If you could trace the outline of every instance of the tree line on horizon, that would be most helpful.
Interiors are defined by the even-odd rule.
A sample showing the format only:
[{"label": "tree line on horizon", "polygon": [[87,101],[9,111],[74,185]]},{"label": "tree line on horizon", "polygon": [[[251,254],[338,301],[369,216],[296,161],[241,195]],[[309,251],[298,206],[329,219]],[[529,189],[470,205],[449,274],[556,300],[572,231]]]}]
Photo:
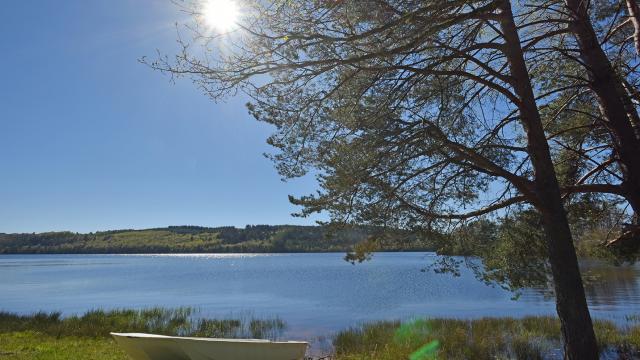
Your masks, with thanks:
[{"label": "tree line on horizon", "polygon": [[[493,220],[483,219],[467,223],[448,233],[432,230],[419,233],[369,226],[334,227],[330,225],[307,226],[287,225],[248,225],[243,228],[231,226],[210,227],[189,225],[144,229],[124,229],[82,233],[67,231],[32,233],[0,233],[0,254],[44,254],[67,253],[87,254],[114,253],[228,253],[347,252],[347,261],[363,261],[367,252],[384,251],[432,251],[444,256],[472,256],[481,258],[483,265],[490,268],[514,258],[528,258],[532,265],[538,266],[545,281],[537,279],[536,287],[549,279],[547,266],[539,260],[543,251],[535,242],[529,247],[516,245],[533,237],[539,237],[540,220],[535,212],[524,210]],[[574,204],[569,213],[570,222],[576,236],[576,246],[580,257],[605,259],[617,263],[636,260],[603,245],[616,227],[619,216],[624,216],[616,206],[608,202],[583,199],[580,203]],[[533,285],[533,280],[528,280],[527,286]],[[521,280],[512,279],[514,284]]]},{"label": "tree line on horizon", "polygon": [[[331,229],[321,226],[265,225],[247,225],[244,229],[230,226],[217,227],[177,226],[139,230],[124,229],[81,234],[67,231],[57,232],[10,234],[0,233],[0,254],[57,253],[237,253],[298,252],[345,252],[351,250],[355,244],[363,242],[380,231],[369,227],[352,227],[348,229]],[[425,242],[413,241],[402,246],[388,246],[380,250],[394,251],[409,250],[431,250]]]}]

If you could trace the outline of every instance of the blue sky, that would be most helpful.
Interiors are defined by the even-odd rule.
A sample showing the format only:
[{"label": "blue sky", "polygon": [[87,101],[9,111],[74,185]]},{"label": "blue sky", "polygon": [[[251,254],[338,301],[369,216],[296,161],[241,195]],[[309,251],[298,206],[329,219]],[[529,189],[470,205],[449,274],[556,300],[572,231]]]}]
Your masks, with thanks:
[{"label": "blue sky", "polygon": [[214,104],[185,79],[172,84],[167,77],[138,63],[140,56],[154,56],[156,48],[171,53],[175,48],[175,22],[183,16],[169,0],[22,0],[5,2],[0,15],[0,201],[0,232],[39,232],[53,230],[90,231],[125,228],[141,228],[185,224],[212,226],[258,224],[312,224],[314,219],[291,218],[290,213],[296,210],[287,200],[287,194],[306,194],[314,191],[315,183],[310,177],[283,183],[270,162],[261,154],[272,149],[264,142],[271,129],[247,116],[243,98],[229,99],[226,103]]}]

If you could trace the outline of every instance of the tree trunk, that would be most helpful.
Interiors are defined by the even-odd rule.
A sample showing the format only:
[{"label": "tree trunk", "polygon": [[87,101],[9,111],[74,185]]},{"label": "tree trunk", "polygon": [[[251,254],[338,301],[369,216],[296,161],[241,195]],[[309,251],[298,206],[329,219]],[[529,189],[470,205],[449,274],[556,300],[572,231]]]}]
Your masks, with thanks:
[{"label": "tree trunk", "polygon": [[627,9],[629,14],[630,20],[634,27],[634,36],[633,34],[634,42],[634,46],[637,52],[640,56],[640,8],[637,3],[637,0],[626,0]]},{"label": "tree trunk", "polygon": [[[632,86],[626,79],[622,78],[621,81],[628,98],[627,103],[632,111],[628,111],[630,118],[632,121],[632,125],[635,129],[636,133],[636,137],[640,140],[640,118],[635,110],[635,106],[640,103],[640,94],[637,89]],[[632,115],[636,114],[636,116]]]},{"label": "tree trunk", "polygon": [[[638,129],[638,115],[631,98],[624,86],[624,80],[620,79],[600,45],[588,14],[588,8],[589,1],[577,0],[564,0],[571,17],[570,28],[575,35],[580,51],[581,57],[587,68],[590,80],[590,84],[597,97],[602,112],[608,121],[604,124],[612,135],[614,148],[618,156],[623,178],[622,186],[626,197],[636,214],[640,214],[640,204],[638,200],[640,192],[640,129]],[[637,5],[634,0],[632,8],[637,9]],[[636,12],[635,18],[639,17]]]},{"label": "tree trunk", "polygon": [[633,186],[638,184],[636,184],[629,182],[631,183],[624,183],[622,187],[626,186],[625,190],[629,195],[625,197],[628,202],[633,210],[634,214],[633,213],[632,223],[637,226],[640,226],[640,186]]},{"label": "tree trunk", "polygon": [[514,89],[520,100],[519,108],[522,123],[527,134],[528,144],[528,151],[535,174],[534,186],[537,197],[534,204],[542,214],[545,237],[554,283],[557,313],[560,319],[565,349],[565,357],[572,360],[598,360],[598,350],[592,323],[587,304],[572,237],[562,199],[559,185],[534,95],[529,74],[525,63],[520,40],[513,18],[510,1],[503,0],[501,6],[501,29],[505,37],[506,47],[505,53],[509,63]]}]

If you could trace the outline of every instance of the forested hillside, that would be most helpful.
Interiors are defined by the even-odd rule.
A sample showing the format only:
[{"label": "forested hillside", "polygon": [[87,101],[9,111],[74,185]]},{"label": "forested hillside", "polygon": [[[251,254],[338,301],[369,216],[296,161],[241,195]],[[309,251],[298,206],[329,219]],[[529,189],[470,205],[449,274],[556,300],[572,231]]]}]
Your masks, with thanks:
[{"label": "forested hillside", "polygon": [[[366,241],[376,232],[372,228],[360,227],[333,231],[321,226],[251,225],[244,228],[226,227],[174,226],[141,230],[120,230],[91,233],[55,232],[24,234],[8,234],[0,233],[0,253],[8,254],[15,253],[183,253],[228,252],[315,252],[348,251],[356,244]],[[426,250],[427,246],[419,241],[402,242],[402,250]],[[383,250],[399,251],[399,244],[395,247],[383,246]]]}]

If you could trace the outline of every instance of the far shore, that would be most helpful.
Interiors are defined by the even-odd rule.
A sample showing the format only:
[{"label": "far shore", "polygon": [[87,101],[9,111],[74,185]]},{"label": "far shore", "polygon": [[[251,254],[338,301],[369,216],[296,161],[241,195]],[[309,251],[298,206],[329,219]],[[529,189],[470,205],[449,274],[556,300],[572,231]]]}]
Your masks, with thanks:
[{"label": "far shore", "polygon": [[[264,225],[253,225],[244,228],[226,227],[176,226],[138,230],[125,229],[91,233],[57,232],[8,234],[0,232],[0,254],[162,254],[215,253],[335,253],[350,251],[362,243],[370,240],[370,236],[380,229],[367,226],[356,226],[337,230],[322,226]],[[414,241],[393,245],[379,245],[374,250],[395,252],[400,251],[432,251],[435,247],[413,238]],[[400,231],[385,230],[385,235],[394,236]]]},{"label": "far shore", "polygon": [[[232,255],[236,254],[247,255],[292,254],[290,255],[301,254],[344,254],[350,251],[348,250],[335,250],[333,251],[283,251],[277,252],[273,251],[257,252],[177,252],[137,252],[133,253],[121,252],[107,252],[103,253],[97,252],[45,252],[47,253],[37,252],[0,253],[0,256],[19,255],[127,255],[132,256],[141,255],[176,255],[180,256],[197,255]],[[372,254],[385,253],[427,253],[436,255],[435,251],[428,249],[423,250],[385,250],[372,252]]]}]

